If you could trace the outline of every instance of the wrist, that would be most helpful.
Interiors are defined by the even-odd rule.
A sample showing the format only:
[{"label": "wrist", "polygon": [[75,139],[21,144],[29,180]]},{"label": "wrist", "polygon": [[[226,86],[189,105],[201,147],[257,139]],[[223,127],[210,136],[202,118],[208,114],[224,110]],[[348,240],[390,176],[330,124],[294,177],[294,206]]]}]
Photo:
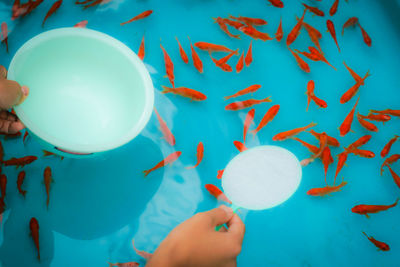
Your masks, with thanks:
[{"label": "wrist", "polygon": [[184,253],[173,244],[161,244],[164,246],[161,246],[156,250],[151,259],[147,262],[146,267],[158,267],[162,266],[171,267],[181,267],[185,266],[184,262],[184,256],[183,258]]}]

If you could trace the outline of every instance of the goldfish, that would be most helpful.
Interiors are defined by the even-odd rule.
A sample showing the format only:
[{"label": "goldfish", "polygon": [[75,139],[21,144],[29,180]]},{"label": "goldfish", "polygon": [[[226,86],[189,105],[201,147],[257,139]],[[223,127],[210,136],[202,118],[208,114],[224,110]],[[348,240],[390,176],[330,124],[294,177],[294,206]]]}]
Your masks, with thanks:
[{"label": "goldfish", "polygon": [[237,50],[235,51],[234,51],[230,53],[226,56],[223,57],[219,59],[215,62],[217,66],[221,65],[226,64],[229,59],[230,59],[235,53],[236,55],[238,50]]},{"label": "goldfish", "polygon": [[235,146],[239,151],[240,152],[242,152],[248,149],[244,144],[239,141],[233,141],[233,142]]},{"label": "goldfish", "polygon": [[229,19],[223,18],[225,19],[222,19],[224,23],[228,25],[233,27],[238,30],[242,27],[245,26],[244,24],[238,21],[234,21]]},{"label": "goldfish", "polygon": [[347,160],[348,156],[348,152],[346,151],[339,153],[338,156],[338,163],[336,169],[335,175],[334,182],[335,183],[336,178],[339,173],[345,164],[345,163]]},{"label": "goldfish", "polygon": [[284,3],[280,0],[268,0],[273,6],[278,8],[282,8],[284,7]]},{"label": "goldfish", "polygon": [[261,88],[261,85],[257,84],[255,84],[243,89],[232,95],[224,97],[225,101],[226,100],[240,96],[247,94],[256,92],[257,90]]},{"label": "goldfish", "polygon": [[183,96],[184,97],[190,98],[191,100],[198,101],[202,101],[206,99],[207,99],[206,95],[198,91],[185,87],[181,87],[171,88],[164,86],[162,86],[163,90],[162,93],[164,94],[171,93]]},{"label": "goldfish", "polygon": [[370,120],[375,121],[383,122],[383,123],[388,121],[392,118],[388,115],[384,114],[369,114],[366,116],[360,114],[360,116],[361,118]]},{"label": "goldfish", "polygon": [[300,68],[307,73],[311,72],[310,71],[310,67],[309,66],[299,55],[289,48],[289,50],[295,58]]},{"label": "goldfish", "polygon": [[357,118],[361,126],[370,131],[377,132],[378,132],[378,130],[377,126],[372,123],[368,121],[363,119],[359,113],[357,113]]},{"label": "goldfish", "polygon": [[227,27],[226,23],[223,18],[219,17],[218,18],[214,18],[214,20],[219,26],[222,31],[226,33],[229,37],[233,38],[240,39],[240,35],[239,34],[235,35],[230,32]]},{"label": "goldfish", "polygon": [[336,186],[330,186],[328,185],[324,187],[320,188],[313,188],[308,191],[307,192],[308,195],[315,196],[323,196],[336,192],[341,191],[341,188],[345,186],[347,183],[346,181],[342,181],[341,184],[340,184]]},{"label": "goldfish", "polygon": [[[357,83],[349,89],[342,95],[340,99],[340,103],[342,104],[346,103],[351,100],[353,96],[357,93],[361,85],[361,83]],[[364,75],[364,79],[368,77],[369,75],[369,73],[367,73],[365,77]]]},{"label": "goldfish", "polygon": [[367,45],[367,46],[371,47],[372,43],[372,41],[369,35],[368,34],[360,24],[359,22],[358,25],[360,27],[364,41]]},{"label": "goldfish", "polygon": [[253,25],[257,26],[266,25],[267,23],[268,22],[263,19],[257,18],[244,17],[242,16],[235,17],[231,15],[228,17],[231,19],[237,20],[244,23],[248,25]]},{"label": "goldfish", "polygon": [[223,175],[224,171],[225,170],[218,170],[217,173],[217,179],[221,179]]},{"label": "goldfish", "polygon": [[243,101],[238,101],[231,103],[226,106],[225,105],[225,110],[239,110],[247,108],[252,106],[258,104],[266,102],[272,102],[272,101],[269,96],[267,98],[259,100],[255,99],[251,99]]},{"label": "goldfish", "polygon": [[2,162],[6,166],[11,166],[22,167],[26,165],[30,164],[36,160],[37,160],[37,157],[35,156],[24,156],[26,157],[18,158],[12,158],[8,160]]},{"label": "goldfish", "polygon": [[309,125],[291,130],[283,132],[277,134],[273,137],[273,141],[282,141],[295,136],[296,135],[308,129],[317,125],[316,123],[312,122]]},{"label": "goldfish", "polygon": [[325,146],[324,150],[322,151],[321,158],[323,165],[324,165],[325,181],[326,183],[326,177],[329,166],[331,164],[335,161],[334,160],[331,154],[331,152],[329,146]]},{"label": "goldfish", "polygon": [[296,137],[291,138],[299,142],[308,149],[311,153],[315,154],[318,153],[319,149],[318,147],[310,144]]},{"label": "goldfish", "polygon": [[205,187],[210,194],[214,196],[217,200],[220,200],[226,202],[230,204],[232,203],[218,187],[212,184],[206,184]]},{"label": "goldfish", "polygon": [[365,215],[368,219],[369,217],[368,213],[377,213],[383,211],[385,211],[396,206],[399,200],[399,197],[393,204],[389,205],[365,205],[363,204],[354,206],[351,210],[354,213],[360,214],[361,215]]},{"label": "goldfish", "polygon": [[4,202],[5,195],[6,197],[6,192],[7,178],[5,174],[1,174],[0,177],[0,188],[1,194],[1,198]]},{"label": "goldfish", "polygon": [[[340,145],[339,141],[335,138],[330,136],[325,134],[327,137],[327,144],[331,146],[337,147],[341,146]],[[311,130],[308,131],[313,135],[313,136],[319,140],[321,140],[321,138],[323,134],[324,133],[318,133],[311,129]]]},{"label": "goldfish", "polygon": [[324,12],[319,9],[316,7],[310,6],[303,3],[302,3],[305,8],[311,12],[318,16],[322,16],[322,17],[324,16]]},{"label": "goldfish", "polygon": [[147,260],[151,258],[153,255],[153,254],[148,252],[139,250],[135,247],[134,243],[134,239],[132,239],[132,245],[137,255],[138,255]]},{"label": "goldfish", "polygon": [[109,267],[115,266],[120,267],[138,267],[139,265],[139,263],[135,262],[117,263],[119,262],[115,263],[111,263],[109,262],[108,261]]},{"label": "goldfish", "polygon": [[335,0],[331,7],[329,12],[330,16],[333,16],[337,11],[338,6],[339,2],[339,0]]},{"label": "goldfish", "polygon": [[314,92],[315,84],[313,80],[310,80],[307,85],[307,89],[306,93],[307,97],[307,106],[306,111],[308,111],[309,105],[311,100],[312,100],[319,106],[323,108],[325,108],[327,107],[327,103],[323,100],[315,96]]},{"label": "goldfish", "polygon": [[[43,151],[43,157],[52,156],[59,156],[51,152],[44,150]],[[62,156],[60,156],[61,160],[62,160],[65,158]]]},{"label": "goldfish", "polygon": [[187,168],[187,169],[196,168],[201,162],[203,158],[204,150],[204,146],[202,142],[199,142],[198,146],[197,147],[197,162],[194,166],[188,167]]},{"label": "goldfish", "polygon": [[243,142],[245,143],[247,132],[250,126],[254,119],[255,113],[255,109],[251,109],[247,114],[245,119],[243,133]]},{"label": "goldfish", "polygon": [[290,46],[296,39],[300,33],[300,32],[302,25],[307,9],[304,9],[303,15],[302,16],[298,21],[297,23],[288,35],[287,38],[286,42],[287,46]]},{"label": "goldfish", "polygon": [[358,18],[356,17],[352,17],[348,19],[344,24],[342,28],[342,36],[344,33],[345,28],[351,27],[352,26],[356,26],[354,25],[358,24]]},{"label": "goldfish", "polygon": [[394,181],[399,188],[400,188],[400,178],[398,174],[394,172],[390,165],[386,165],[388,168],[391,174]]},{"label": "goldfish", "polygon": [[258,132],[270,122],[272,121],[279,111],[280,107],[281,106],[277,104],[277,105],[272,106],[265,114],[261,120],[259,124],[255,130],[254,130],[250,132],[254,134],[253,135],[257,134]]},{"label": "goldfish", "polygon": [[319,51],[316,48],[312,47],[308,47],[308,48],[312,55],[316,56],[316,57],[319,61],[323,61],[324,62],[335,70],[336,70],[336,68],[328,62],[324,55]]},{"label": "goldfish", "polygon": [[168,127],[166,123],[162,118],[156,109],[155,107],[154,110],[154,111],[157,117],[158,121],[160,125],[161,132],[162,132],[165,139],[171,146],[174,146],[176,143],[174,135],[172,133]]},{"label": "goldfish", "polygon": [[172,163],[178,159],[181,155],[182,153],[181,151],[177,151],[175,152],[174,152],[169,155],[164,159],[155,165],[153,168],[146,170],[143,171],[145,176],[145,177],[153,171],[160,168]]},{"label": "goldfish", "polygon": [[389,245],[383,242],[379,241],[375,239],[371,236],[369,236],[364,232],[362,232],[368,239],[369,240],[380,250],[383,251],[389,251],[390,249]]},{"label": "goldfish", "polygon": [[7,54],[9,52],[8,45],[8,28],[6,22],[2,22],[1,27],[1,32],[3,37],[2,42],[3,43],[5,43],[6,47]]},{"label": "goldfish", "polygon": [[278,27],[277,31],[275,35],[276,40],[279,42],[280,42],[283,37],[282,21],[282,17],[281,17],[279,26]]},{"label": "goldfish", "polygon": [[210,56],[213,61],[216,65],[218,67],[224,71],[227,72],[232,72],[233,69],[232,68],[229,64],[225,63],[218,63],[219,60],[216,59],[212,57],[211,53]]},{"label": "goldfish", "polygon": [[42,23],[42,27],[44,27],[44,25],[47,19],[54,13],[58,10],[62,3],[62,0],[59,0],[55,2],[54,3],[48,11]]},{"label": "goldfish", "polygon": [[354,153],[352,154],[367,158],[371,158],[375,157],[375,154],[371,151],[368,150],[354,149],[349,150],[351,149],[348,150],[349,153]]},{"label": "goldfish", "polygon": [[382,158],[386,157],[388,153],[389,153],[392,146],[394,142],[396,142],[400,136],[396,135],[391,139],[389,141],[384,147],[381,152],[381,154],[380,152]]},{"label": "goldfish", "polygon": [[323,51],[322,50],[319,43],[319,39],[323,38],[322,37],[322,34],[316,29],[310,25],[304,22],[303,21],[302,26],[306,28],[308,34],[311,40],[319,50],[319,51]]},{"label": "goldfish", "polygon": [[236,65],[236,71],[237,73],[241,72],[242,68],[243,70],[244,64],[244,51],[242,51],[242,53]]},{"label": "goldfish", "polygon": [[355,110],[359,100],[359,98],[358,98],[355,104],[349,113],[345,118],[339,129],[340,131],[340,136],[344,136],[351,130],[351,126],[354,116]]},{"label": "goldfish", "polygon": [[300,51],[298,49],[294,49],[294,51],[295,51],[299,54],[303,55],[304,56],[311,60],[315,61],[319,61],[320,59],[318,55],[311,53]]},{"label": "goldfish", "polygon": [[337,41],[336,33],[334,25],[332,21],[328,19],[326,23],[327,24],[327,28],[335,42],[336,46],[338,47],[338,51],[340,52],[340,48]]},{"label": "goldfish", "polygon": [[137,54],[139,58],[143,61],[143,60],[145,56],[145,36],[143,35],[139,48],[138,54]]},{"label": "goldfish", "polygon": [[400,159],[400,154],[394,154],[390,156],[391,157],[386,158],[381,167],[381,171],[380,173],[382,177],[382,175],[384,170],[383,168],[384,166],[388,166],[394,163]]},{"label": "goldfish", "polygon": [[6,136],[5,137],[5,139],[16,138],[21,136],[23,134],[19,131],[17,132],[12,134],[8,133],[0,133],[0,135]]},{"label": "goldfish", "polygon": [[256,40],[259,39],[263,41],[266,41],[274,39],[270,37],[268,33],[266,33],[259,31],[252,26],[250,25],[246,26],[242,26],[241,28],[238,29],[241,31],[252,38]]},{"label": "goldfish", "polygon": [[44,183],[46,190],[47,197],[46,204],[46,205],[48,209],[50,198],[50,184],[54,181],[52,177],[51,167],[47,166],[44,171],[43,178],[44,176]]},{"label": "goldfish", "polygon": [[160,46],[163,52],[165,65],[166,71],[166,73],[171,84],[173,88],[175,88],[174,79],[174,66],[172,61],[170,57],[160,42]]},{"label": "goldfish", "polygon": [[31,235],[37,250],[38,254],[38,259],[40,262],[40,255],[39,238],[39,226],[38,222],[36,218],[32,217],[29,224],[30,228]]},{"label": "goldfish", "polygon": [[177,41],[179,48],[180,55],[184,63],[188,64],[189,60],[187,55],[183,48],[182,47],[177,37],[175,37]]},{"label": "goldfish", "polygon": [[83,8],[84,10],[90,7],[96,6],[98,5],[107,3],[111,1],[112,0],[95,0],[94,2],[90,3]]},{"label": "goldfish", "polygon": [[397,110],[388,109],[380,111],[376,110],[370,110],[370,112],[375,113],[383,114],[388,115],[399,117],[400,117],[400,110]]},{"label": "goldfish", "polygon": [[88,24],[88,20],[84,20],[82,21],[81,21],[74,25],[73,27],[80,28],[86,28],[87,24]]},{"label": "goldfish", "polygon": [[26,190],[22,190],[22,188],[21,187],[24,181],[26,175],[25,171],[21,171],[18,175],[17,180],[17,188],[20,194],[25,198],[25,196],[27,192]]},{"label": "goldfish", "polygon": [[25,143],[26,139],[27,138],[29,134],[28,135],[28,131],[25,131],[23,138],[23,143]]},{"label": "goldfish", "polygon": [[151,15],[154,12],[151,10],[147,10],[135,16],[129,20],[125,22],[119,24],[122,26],[124,25],[132,22],[135,21],[145,18]]},{"label": "goldfish", "polygon": [[190,41],[191,48],[192,58],[195,68],[200,72],[198,73],[203,73],[203,64],[200,58],[194,48],[191,42]]},{"label": "goldfish", "polygon": [[246,66],[249,66],[253,60],[252,55],[252,41],[251,41],[247,52],[245,58],[245,62]]},{"label": "goldfish", "polygon": [[236,51],[228,48],[222,45],[215,44],[204,42],[197,42],[193,45],[196,47],[202,50],[208,51],[209,53],[216,52],[231,52],[235,51],[236,56],[238,52],[236,49]]},{"label": "goldfish", "polygon": [[371,135],[365,135],[361,137],[347,147],[348,150],[356,149],[357,148],[364,145],[369,142],[372,137]]}]

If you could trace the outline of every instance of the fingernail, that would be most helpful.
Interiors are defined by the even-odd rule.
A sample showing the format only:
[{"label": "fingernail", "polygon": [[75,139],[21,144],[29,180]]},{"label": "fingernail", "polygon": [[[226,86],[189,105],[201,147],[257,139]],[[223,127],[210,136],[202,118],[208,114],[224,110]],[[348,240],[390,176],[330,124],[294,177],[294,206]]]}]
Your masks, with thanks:
[{"label": "fingernail", "polygon": [[231,208],[224,205],[221,205],[220,208],[225,211],[228,216],[232,216],[233,212],[233,210]]},{"label": "fingernail", "polygon": [[21,90],[24,96],[27,96],[29,92],[29,88],[27,86],[23,86],[22,85]]}]

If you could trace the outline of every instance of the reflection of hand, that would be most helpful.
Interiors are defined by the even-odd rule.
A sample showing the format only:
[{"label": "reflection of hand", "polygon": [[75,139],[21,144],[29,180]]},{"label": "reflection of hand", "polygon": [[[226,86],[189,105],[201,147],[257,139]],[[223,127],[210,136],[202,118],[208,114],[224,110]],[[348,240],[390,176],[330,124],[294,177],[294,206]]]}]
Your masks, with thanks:
[{"label": "reflection of hand", "polygon": [[[204,266],[236,266],[236,258],[240,253],[245,230],[245,226],[239,217],[229,208],[225,206],[220,207],[207,212],[199,213],[181,224],[174,229],[170,233],[160,245],[146,266],[148,267],[161,266]],[[218,233],[214,227],[227,223],[228,229],[222,227]]]},{"label": "reflection of hand", "polygon": [[21,104],[25,100],[29,93],[29,88],[25,86],[20,86],[16,81],[7,80],[7,71],[4,67],[0,65],[0,128],[0,133],[13,134],[21,130],[25,127],[19,119],[13,114],[12,114],[6,110],[12,108],[12,106]]}]

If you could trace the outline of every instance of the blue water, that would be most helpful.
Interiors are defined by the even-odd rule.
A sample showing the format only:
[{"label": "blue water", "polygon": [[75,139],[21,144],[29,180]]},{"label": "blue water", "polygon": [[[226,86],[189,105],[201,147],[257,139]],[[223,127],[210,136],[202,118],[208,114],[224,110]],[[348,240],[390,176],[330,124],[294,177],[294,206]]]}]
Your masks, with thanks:
[{"label": "blue water", "polygon": [[[53,1],[46,1],[28,17],[11,22],[10,18],[12,1],[2,0],[0,4],[0,19],[8,23],[10,53],[6,54],[4,44],[0,48],[0,64],[8,66],[12,56],[23,43],[43,30],[71,26],[84,19],[89,20],[88,27],[112,35],[137,52],[142,36],[146,34],[146,56],[144,60],[150,69],[156,93],[156,106],[176,137],[177,145],[171,148],[161,137],[156,116],[152,118],[142,134],[127,145],[98,158],[80,159],[43,158],[24,168],[28,175],[23,186],[28,192],[25,200],[19,195],[15,187],[17,172],[12,166],[2,169],[8,178],[6,205],[0,237],[0,259],[3,266],[107,266],[107,262],[145,261],[134,252],[130,243],[133,237],[139,249],[153,252],[173,227],[197,212],[214,208],[219,203],[204,190],[205,183],[221,184],[215,175],[238,153],[232,140],[242,140],[242,125],[247,111],[233,112],[224,111],[224,97],[255,83],[263,85],[253,98],[272,97],[274,103],[257,105],[255,119],[257,124],[271,104],[280,104],[281,108],[274,121],[261,131],[255,139],[249,138],[246,145],[273,144],[272,136],[279,132],[308,124],[312,121],[319,123],[315,129],[339,138],[338,128],[354,103],[355,98],[345,104],[339,104],[339,97],[355,82],[342,64],[343,60],[362,76],[369,70],[372,74],[360,90],[359,112],[365,114],[369,109],[400,108],[399,48],[400,44],[399,1],[340,1],[338,12],[333,18],[342,52],[338,53],[336,46],[325,27],[326,19],[307,14],[305,20],[323,33],[321,44],[327,58],[339,71],[319,62],[310,62],[311,74],[306,74],[300,70],[285,44],[286,35],[295,24],[295,15],[300,16],[303,11],[299,1],[285,1],[285,9],[272,8],[266,1],[202,0],[141,1],[115,0],[101,8],[84,10],[66,0],[58,12],[46,22],[44,29],[39,25]],[[349,183],[342,191],[323,198],[309,197],[305,192],[311,188],[324,186],[323,166],[319,160],[304,168],[302,182],[297,192],[287,202],[271,210],[239,213],[246,225],[246,233],[241,254],[238,258],[238,266],[399,266],[400,236],[400,206],[367,218],[349,211],[355,204],[392,204],[400,193],[386,169],[383,177],[378,176],[382,160],[379,155],[381,149],[394,134],[399,134],[399,120],[394,118],[384,125],[378,122],[379,131],[364,148],[374,151],[377,156],[373,160],[350,156],[341,173]],[[221,31],[211,18],[230,14],[265,18],[270,24],[259,29],[274,35],[281,16],[285,35],[282,43],[253,41],[253,63],[239,74],[224,72],[216,67],[205,52],[199,52],[204,64],[204,74],[199,74],[191,64],[185,65],[180,58],[175,36],[179,38],[190,58],[189,35],[193,41],[205,41],[227,45],[231,48],[247,49],[251,39],[232,40]],[[201,90],[209,97],[205,102],[192,102],[177,96],[160,94],[161,85],[169,85],[160,48],[160,37],[175,65],[175,84]],[[42,154],[39,144],[31,139],[24,146],[21,139],[3,141],[6,158]],[[372,38],[372,48],[365,45],[358,29],[350,29],[340,36],[341,26],[350,16],[357,16]],[[311,79],[316,81],[316,95],[327,101],[328,109],[319,109],[313,103],[306,114],[306,82]],[[179,160],[172,165],[154,172],[144,179],[141,171],[150,168],[175,149],[184,152]],[[42,263],[36,260],[36,250],[29,234],[29,220],[33,216],[39,220]],[[55,181],[51,189],[50,208],[46,210],[43,171],[46,166],[52,166]],[[309,152],[297,142],[289,140],[278,144],[295,153],[299,159],[308,158]],[[390,252],[379,252],[360,232],[364,231],[378,239],[391,245]],[[338,140],[346,146],[367,132],[354,120],[354,132]],[[196,146],[200,140],[206,145],[204,159],[198,168],[190,170],[183,168],[196,162]],[[120,23],[147,9],[155,10],[151,17],[120,27]],[[292,46],[304,51],[311,44],[304,30]],[[307,1],[316,4],[327,13],[333,1]],[[298,136],[309,142],[317,143],[308,133]],[[329,181],[333,177],[337,161],[328,170]],[[394,143],[391,153],[399,153],[400,143]],[[333,155],[341,152],[342,148],[333,148]],[[235,66],[236,57],[228,63]],[[394,170],[400,172],[398,162]]]}]

